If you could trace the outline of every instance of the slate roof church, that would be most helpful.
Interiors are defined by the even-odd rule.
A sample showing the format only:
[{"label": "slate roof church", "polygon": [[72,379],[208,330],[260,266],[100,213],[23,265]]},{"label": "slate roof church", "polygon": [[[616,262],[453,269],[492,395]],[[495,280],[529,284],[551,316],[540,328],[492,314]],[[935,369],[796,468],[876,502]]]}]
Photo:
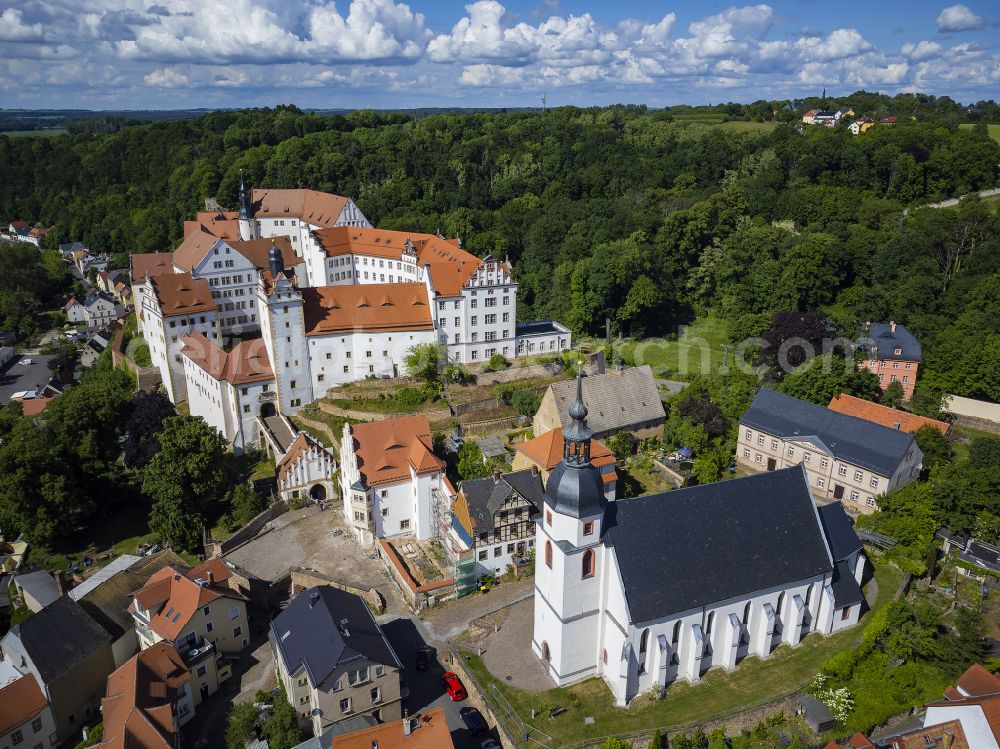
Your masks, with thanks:
[{"label": "slate roof church", "polygon": [[564,431],[564,459],[549,475],[537,524],[533,648],[560,687],[597,675],[606,681],[620,707],[644,691],[682,679],[695,683],[711,667],[733,668],[747,655],[766,657],[781,643],[795,646],[809,633],[828,634],[857,623],[864,599],[860,587],[865,565],[862,547],[840,503],[815,507],[801,465],[745,478],[608,503],[604,495],[602,477],[590,459],[591,436],[579,376],[576,402],[570,408],[571,423]]}]

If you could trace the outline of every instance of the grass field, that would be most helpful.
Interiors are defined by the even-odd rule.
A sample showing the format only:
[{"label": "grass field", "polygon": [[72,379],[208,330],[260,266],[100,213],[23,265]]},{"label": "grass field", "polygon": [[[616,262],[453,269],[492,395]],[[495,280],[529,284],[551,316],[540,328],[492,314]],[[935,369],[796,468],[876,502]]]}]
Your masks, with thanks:
[{"label": "grass field", "polygon": [[[988,124],[987,126],[989,131],[990,137],[1000,143],[1000,124]],[[962,124],[958,127],[965,130],[971,130],[973,126],[972,124]]]},{"label": "grass field", "polygon": [[723,355],[722,345],[729,340],[726,322],[713,318],[701,318],[688,325],[680,337],[647,339],[639,342],[627,342],[621,346],[621,356],[628,362],[633,362],[638,366],[649,364],[657,376],[708,374],[721,364]]},{"label": "grass field", "polygon": [[770,122],[740,121],[730,121],[728,122],[722,122],[718,123],[719,127],[740,132],[762,132],[769,131],[775,128],[778,123]]},{"label": "grass field", "polygon": [[[493,683],[511,703],[524,721],[529,723],[532,709],[541,710],[547,717],[532,722],[541,731],[553,737],[555,747],[590,737],[646,730],[667,726],[684,726],[703,723],[732,714],[741,707],[765,701],[805,686],[817,672],[822,663],[845,648],[851,648],[861,634],[861,627],[855,627],[830,636],[810,635],[796,648],[782,646],[767,659],[747,658],[732,672],[715,669],[708,672],[701,683],[692,685],[678,683],[670,686],[664,699],[654,700],[646,695],[636,698],[627,710],[615,707],[609,690],[600,679],[591,679],[571,687],[554,689],[539,693],[521,692],[494,678],[476,655],[466,655],[468,665],[484,685]],[[874,611],[889,602],[901,582],[902,574],[894,568],[879,565],[875,572],[878,588]],[[557,706],[568,708],[555,719],[548,719],[547,710]],[[870,610],[861,620],[866,625],[873,614]],[[586,725],[583,719],[588,716],[595,718],[593,725]]]},{"label": "grass field", "polygon": [[0,135],[4,135],[11,138],[32,137],[52,137],[67,134],[68,130],[62,127],[54,128],[42,130],[24,131],[6,131],[0,132]]}]

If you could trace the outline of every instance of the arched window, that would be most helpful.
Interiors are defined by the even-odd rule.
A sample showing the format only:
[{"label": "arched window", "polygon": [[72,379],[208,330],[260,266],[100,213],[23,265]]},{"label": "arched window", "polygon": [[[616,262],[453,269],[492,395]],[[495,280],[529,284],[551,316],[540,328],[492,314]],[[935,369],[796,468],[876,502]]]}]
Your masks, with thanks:
[{"label": "arched window", "polygon": [[715,612],[713,611],[709,613],[707,621],[705,633],[709,636],[712,634],[713,626],[714,626]]},{"label": "arched window", "polygon": [[606,647],[603,651],[602,656],[603,664],[607,666],[608,660],[608,655]]},{"label": "arched window", "polygon": [[781,618],[785,599],[785,592],[783,591],[779,596],[777,603],[776,612],[777,617]]},{"label": "arched window", "polygon": [[749,624],[752,602],[748,601],[745,606],[742,621],[743,626],[748,628]]},{"label": "arched window", "polygon": [[642,633],[640,639],[640,645],[639,650],[640,654],[646,653],[648,646],[649,634],[649,630],[647,627]]},{"label": "arched window", "polygon": [[542,658],[546,663],[550,662],[551,655],[549,647],[546,641],[543,641],[541,645],[541,654]]},{"label": "arched window", "polygon": [[805,602],[804,604],[807,609],[809,607],[812,593],[813,586],[814,585],[810,584],[807,589],[806,593]]},{"label": "arched window", "polygon": [[545,546],[545,563],[547,567],[552,568],[552,546],[551,541],[547,540]]},{"label": "arched window", "polygon": [[582,578],[588,578],[593,576],[595,572],[596,555],[594,554],[593,550],[589,549],[583,554],[582,565]]},{"label": "arched window", "polygon": [[674,626],[672,634],[671,641],[672,645],[676,645],[679,641],[681,622],[677,621]]}]

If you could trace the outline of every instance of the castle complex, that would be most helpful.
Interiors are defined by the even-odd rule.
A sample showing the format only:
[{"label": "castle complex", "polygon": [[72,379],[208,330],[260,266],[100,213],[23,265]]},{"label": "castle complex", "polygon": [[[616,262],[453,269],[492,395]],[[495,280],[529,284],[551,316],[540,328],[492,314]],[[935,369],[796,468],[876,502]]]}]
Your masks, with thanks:
[{"label": "castle complex", "polygon": [[190,411],[216,426],[237,451],[256,441],[255,419],[276,413],[291,414],[337,385],[371,377],[394,377],[402,374],[406,352],[416,344],[442,344],[450,362],[474,363],[498,354],[508,358],[560,351],[571,347],[571,331],[554,321],[516,322],[517,285],[508,260],[476,256],[463,249],[460,240],[437,235],[374,229],[350,198],[307,190],[255,189],[249,194],[241,183],[239,212],[203,212],[185,224],[185,238],[174,252],[132,255],[133,295],[142,332],[171,401],[189,401]]}]

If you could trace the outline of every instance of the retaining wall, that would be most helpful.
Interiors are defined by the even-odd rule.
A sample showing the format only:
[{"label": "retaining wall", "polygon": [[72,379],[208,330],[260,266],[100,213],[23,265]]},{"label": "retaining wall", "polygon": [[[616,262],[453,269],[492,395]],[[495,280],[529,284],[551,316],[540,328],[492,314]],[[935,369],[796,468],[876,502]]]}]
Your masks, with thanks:
[{"label": "retaining wall", "polygon": [[226,539],[220,542],[211,541],[205,544],[205,552],[206,558],[219,557],[229,552],[257,536],[267,523],[288,511],[286,501],[279,499]]},{"label": "retaining wall", "polygon": [[302,590],[313,587],[327,585],[362,597],[370,608],[377,613],[383,613],[386,607],[386,601],[376,588],[363,589],[340,582],[321,574],[315,570],[293,566],[290,570],[291,588],[291,595],[295,595]]}]

